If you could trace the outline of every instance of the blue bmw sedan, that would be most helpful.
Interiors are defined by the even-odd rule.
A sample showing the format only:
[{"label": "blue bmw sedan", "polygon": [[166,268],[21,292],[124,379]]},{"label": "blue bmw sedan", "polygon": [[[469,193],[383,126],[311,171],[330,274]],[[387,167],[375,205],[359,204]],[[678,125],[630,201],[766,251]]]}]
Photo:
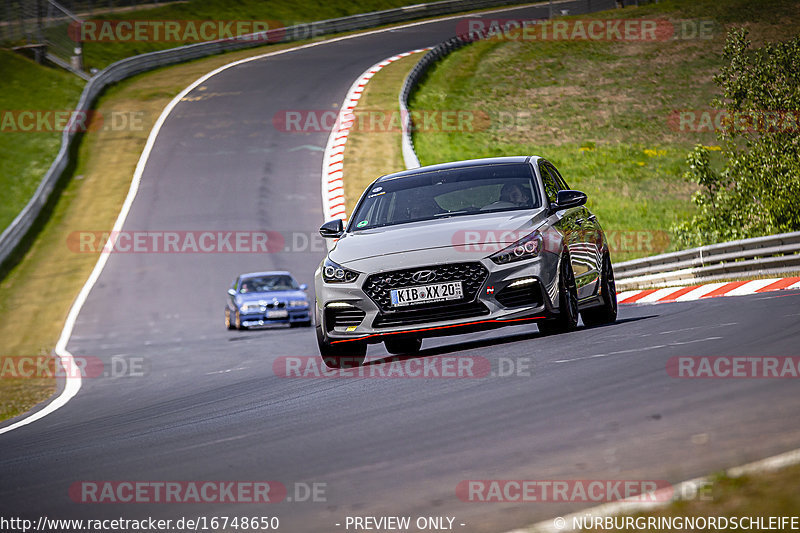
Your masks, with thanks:
[{"label": "blue bmw sedan", "polygon": [[298,283],[288,271],[272,271],[242,274],[233,283],[228,291],[228,299],[225,310],[225,324],[228,329],[243,329],[274,324],[288,324],[292,326],[311,326],[308,298],[306,293],[307,285]]}]

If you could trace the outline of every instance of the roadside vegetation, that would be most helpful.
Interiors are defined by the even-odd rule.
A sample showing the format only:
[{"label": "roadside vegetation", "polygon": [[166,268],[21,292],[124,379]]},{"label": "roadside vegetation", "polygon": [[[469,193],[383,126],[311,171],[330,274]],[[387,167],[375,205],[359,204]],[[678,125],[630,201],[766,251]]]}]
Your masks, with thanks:
[{"label": "roadside vegetation", "polygon": [[718,170],[711,165],[708,149],[699,145],[688,157],[689,169],[685,176],[701,186],[693,198],[699,212],[690,220],[677,225],[676,232],[684,244],[696,245],[800,230],[800,207],[797,200],[800,196],[800,76],[800,36],[785,42],[769,43],[753,51],[745,29],[741,28],[730,32],[723,56],[725,64],[715,81],[723,91],[723,97],[714,101],[712,107],[726,111],[717,135],[723,148],[724,165]]},{"label": "roadside vegetation", "polygon": [[75,108],[84,84],[83,80],[59,69],[44,67],[16,53],[0,49],[0,111],[2,115],[0,123],[0,190],[2,194],[0,205],[0,232],[6,228],[29,200],[45,173],[52,163],[60,147],[62,134],[57,128],[44,125],[37,128],[45,131],[21,131],[20,126],[27,128],[36,125],[19,117],[19,112],[32,110],[69,111]]},{"label": "roadside vegetation", "polygon": [[[749,518],[763,517],[765,527],[774,531],[787,532],[798,529],[791,527],[791,522],[782,526],[774,523],[771,527],[767,520],[771,517],[785,517],[797,519],[797,511],[800,507],[800,465],[794,465],[779,470],[751,473],[735,477],[722,473],[710,478],[710,484],[698,492],[694,497],[676,501],[662,508],[646,512],[620,515],[616,518],[619,524],[624,524],[625,517],[636,519],[655,517],[680,518],[690,519],[701,517],[745,518],[744,527],[719,528],[731,531],[748,531]],[[642,531],[642,529],[622,527],[607,529],[613,531]],[[702,529],[677,528],[686,531],[699,531]],[[752,530],[759,530],[758,523],[754,522]],[[596,528],[584,531],[596,531]]]},{"label": "roadside vegetation", "polygon": [[[233,3],[228,0],[191,0],[184,3],[173,3],[152,9],[120,12],[91,17],[93,21],[107,20],[112,21],[241,21],[245,22],[258,21],[266,23],[269,29],[292,26],[296,24],[400,7],[414,3],[408,0],[361,0],[357,2],[327,2],[323,0],[297,0],[290,2],[278,0],[241,0]],[[99,41],[85,41],[83,54],[86,68],[102,68],[125,57],[192,43],[199,40],[160,42],[152,40],[130,40],[125,42],[105,39]],[[91,28],[87,27],[87,34],[101,36],[100,26],[96,24],[94,32],[88,32]],[[179,32],[179,35],[192,37],[190,33]],[[241,27],[246,31],[246,24]]]},{"label": "roadside vegetation", "polygon": [[[618,238],[612,257],[618,261],[684,248],[687,241],[678,241],[675,228],[699,213],[692,199],[699,187],[695,180],[686,179],[687,155],[697,145],[705,146],[710,167],[721,168],[728,150],[704,121],[720,91],[713,79],[727,62],[723,55],[728,29],[746,25],[755,46],[796,36],[800,27],[800,14],[794,1],[782,0],[756,6],[747,0],[692,1],[681,0],[567,18],[573,20],[596,18],[666,19],[672,22],[680,37],[661,41],[513,40],[495,39],[473,43],[451,54],[430,71],[410,100],[411,111],[442,109],[472,112],[475,126],[458,131],[437,131],[423,127],[414,132],[414,142],[422,164],[501,155],[538,154],[550,159],[562,172],[570,186],[588,192],[590,209],[597,214],[605,230]],[[691,120],[680,121],[681,111],[689,111]]]}]

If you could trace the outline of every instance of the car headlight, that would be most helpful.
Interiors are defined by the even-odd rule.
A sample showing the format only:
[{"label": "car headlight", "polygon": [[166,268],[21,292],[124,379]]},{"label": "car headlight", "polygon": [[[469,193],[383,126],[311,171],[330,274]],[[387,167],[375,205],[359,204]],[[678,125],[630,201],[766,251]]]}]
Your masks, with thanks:
[{"label": "car headlight", "polygon": [[306,300],[290,300],[289,302],[289,306],[292,307],[307,307],[308,305],[308,301]]},{"label": "car headlight", "polygon": [[531,259],[537,256],[542,248],[543,239],[541,233],[537,230],[502,250],[489,257],[496,264],[500,265],[523,260]]},{"label": "car headlight", "polygon": [[262,311],[262,306],[258,303],[244,303],[240,308],[241,313],[251,313],[258,312]]},{"label": "car headlight", "polygon": [[347,283],[355,281],[360,276],[358,272],[345,268],[326,258],[322,270],[322,277],[325,282],[330,283]]}]

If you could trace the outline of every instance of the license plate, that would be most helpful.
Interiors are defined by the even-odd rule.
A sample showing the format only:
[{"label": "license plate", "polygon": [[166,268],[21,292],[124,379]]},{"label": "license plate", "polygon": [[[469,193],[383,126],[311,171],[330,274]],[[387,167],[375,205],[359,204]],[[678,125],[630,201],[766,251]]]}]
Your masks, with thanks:
[{"label": "license plate", "polygon": [[288,317],[288,311],[286,310],[268,310],[266,313],[266,317],[269,318],[283,318]]},{"label": "license plate", "polygon": [[428,303],[451,300],[461,299],[463,296],[462,285],[462,281],[456,281],[429,285],[392,289],[390,292],[392,306],[398,307],[422,303]]}]

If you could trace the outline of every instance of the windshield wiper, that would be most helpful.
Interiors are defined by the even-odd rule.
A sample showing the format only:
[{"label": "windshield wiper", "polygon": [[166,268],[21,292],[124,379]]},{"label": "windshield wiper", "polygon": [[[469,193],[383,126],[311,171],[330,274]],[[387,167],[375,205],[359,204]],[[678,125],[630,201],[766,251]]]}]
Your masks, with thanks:
[{"label": "windshield wiper", "polygon": [[435,218],[447,218],[452,216],[456,216],[469,213],[471,212],[466,210],[462,210],[460,211],[456,211],[433,214]]}]

